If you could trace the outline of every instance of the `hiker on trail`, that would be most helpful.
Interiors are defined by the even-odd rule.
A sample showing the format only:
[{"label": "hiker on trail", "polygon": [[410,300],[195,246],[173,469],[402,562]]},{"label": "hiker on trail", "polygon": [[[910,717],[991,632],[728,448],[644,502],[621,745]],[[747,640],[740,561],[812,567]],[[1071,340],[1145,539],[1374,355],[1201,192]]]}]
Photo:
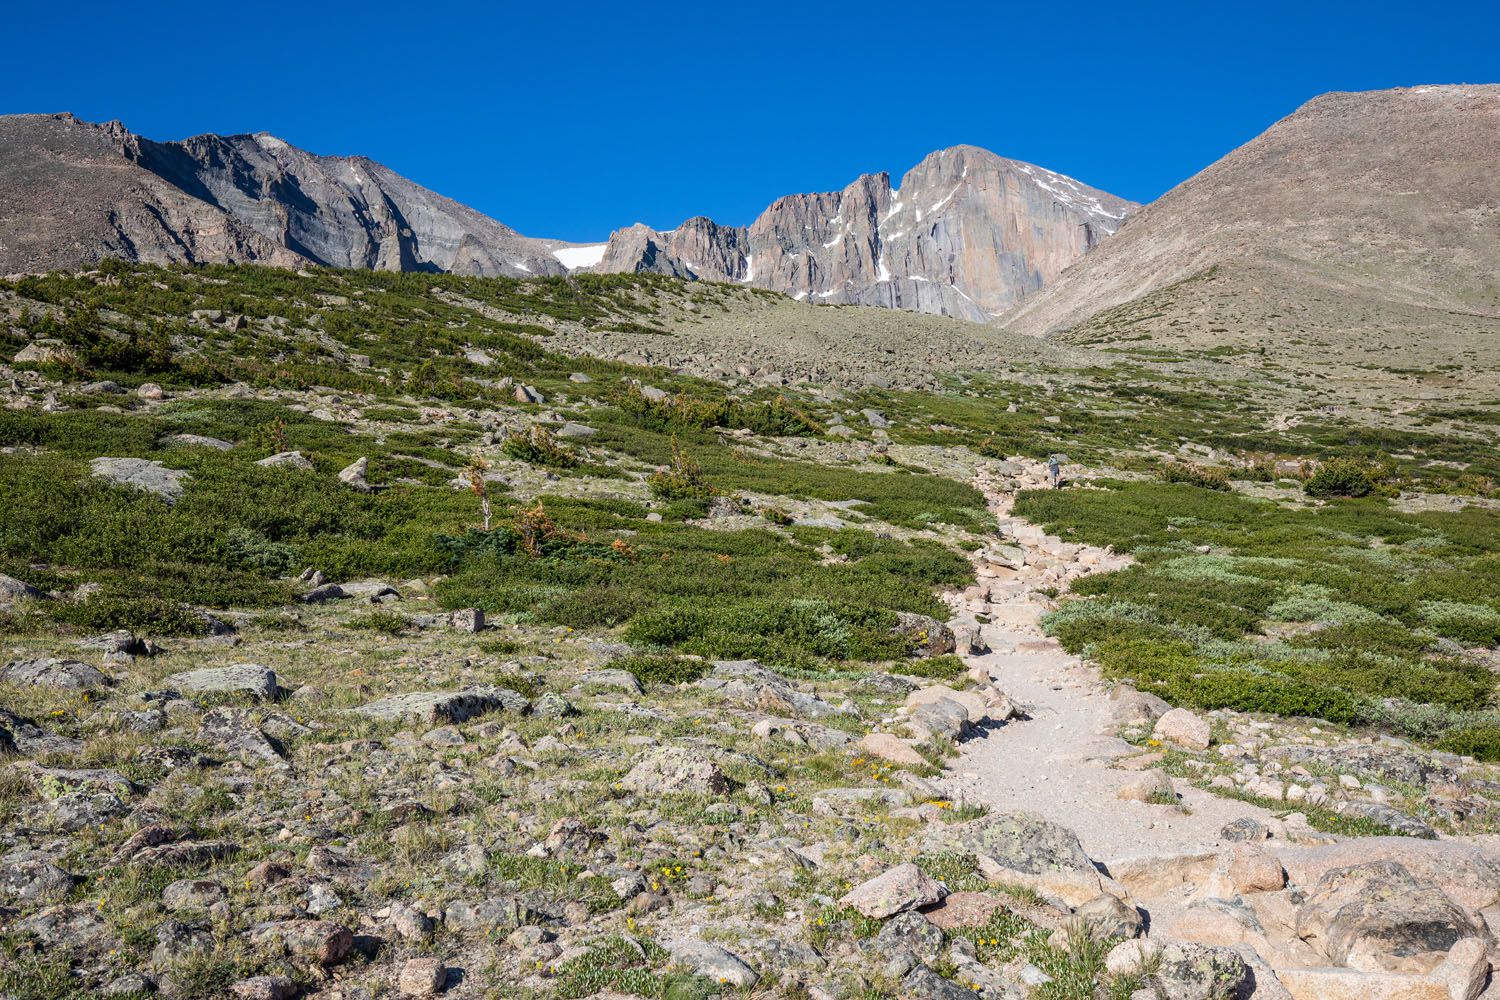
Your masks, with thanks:
[{"label": "hiker on trail", "polygon": [[1057,454],[1049,456],[1047,465],[1048,471],[1048,477],[1051,488],[1055,489],[1059,487],[1060,473],[1060,464]]}]

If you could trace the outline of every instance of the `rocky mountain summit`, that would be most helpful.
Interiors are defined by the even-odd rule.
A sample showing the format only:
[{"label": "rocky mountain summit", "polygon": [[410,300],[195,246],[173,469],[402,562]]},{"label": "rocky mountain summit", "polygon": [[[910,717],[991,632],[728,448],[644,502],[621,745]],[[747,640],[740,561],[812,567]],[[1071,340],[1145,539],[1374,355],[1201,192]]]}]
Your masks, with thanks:
[{"label": "rocky mountain summit", "polygon": [[95,125],[68,114],[0,116],[0,272],[35,271],[87,265],[109,257],[161,263],[258,263],[293,268],[309,265],[400,271],[441,271],[488,276],[558,275],[566,269],[552,253],[553,243],[529,240],[497,221],[420,186],[367,158],[315,156],[268,134],[193,137],[179,142],[156,142],[130,132],[118,121]]},{"label": "rocky mountain summit", "polygon": [[775,201],[750,227],[729,227],[699,216],[666,233],[639,224],[613,233],[596,270],[646,272],[746,284],[818,303],[883,306],[985,321],[1012,306],[1024,295],[1052,281],[1067,267],[1113,232],[1139,206],[1045,169],[1001,157],[975,146],[959,146],[930,154],[893,187],[888,173],[864,174],[840,192],[789,195]]},{"label": "rocky mountain summit", "polygon": [[[1322,95],[1152,203],[1123,232],[1046,290],[1030,297],[1000,322],[1012,330],[1034,334],[1073,328],[1097,317],[1095,333],[1132,321],[1132,336],[1157,330],[1179,339],[1201,330],[1266,342],[1278,328],[1375,336],[1388,329],[1399,338],[1423,327],[1491,328],[1500,311],[1500,171],[1500,86],[1461,85]],[[1183,287],[1192,278],[1207,278],[1202,287]]]}]

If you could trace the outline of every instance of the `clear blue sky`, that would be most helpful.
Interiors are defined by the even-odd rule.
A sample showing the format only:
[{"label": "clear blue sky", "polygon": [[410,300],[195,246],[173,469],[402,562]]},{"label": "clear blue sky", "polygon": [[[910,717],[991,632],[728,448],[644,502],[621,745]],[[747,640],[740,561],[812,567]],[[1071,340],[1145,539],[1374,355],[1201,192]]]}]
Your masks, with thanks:
[{"label": "clear blue sky", "polygon": [[853,3],[500,2],[496,3],[125,3],[17,3],[5,17],[10,44],[0,67],[0,112],[70,111],[90,120],[118,119],[150,138],[174,139],[201,132],[269,132],[318,153],[366,155],[530,234],[585,241],[639,220],[664,229],[695,213],[746,224],[778,194],[839,188],[864,171],[904,172],[930,150],[966,142],[1049,167],[1128,198],[1150,200],[1321,92],[1431,83],[1500,81],[1500,2],[1269,2]]}]

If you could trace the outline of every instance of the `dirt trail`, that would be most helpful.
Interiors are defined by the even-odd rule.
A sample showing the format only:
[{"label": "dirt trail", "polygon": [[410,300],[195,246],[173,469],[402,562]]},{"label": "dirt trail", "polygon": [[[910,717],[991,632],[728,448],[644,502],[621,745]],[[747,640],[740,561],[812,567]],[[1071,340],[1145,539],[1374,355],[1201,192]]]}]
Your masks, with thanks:
[{"label": "dirt trail", "polygon": [[1219,831],[1230,821],[1247,815],[1265,821],[1271,814],[1247,803],[1217,797],[1176,781],[1185,812],[1163,805],[1120,800],[1115,793],[1137,773],[1112,766],[1114,761],[1141,752],[1117,737],[1109,690],[1094,670],[1044,636],[1035,624],[1047,600],[1038,591],[1090,570],[1123,565],[1125,560],[1106,551],[1065,543],[1010,515],[1013,495],[984,475],[979,479],[1008,543],[1025,555],[1021,568],[995,567],[986,556],[977,559],[983,596],[968,595],[968,609],[987,613],[991,620],[981,631],[992,652],[965,656],[967,663],[984,667],[997,687],[1025,708],[1026,719],[1013,720],[963,744],[960,756],[948,767],[944,785],[958,799],[984,804],[996,811],[1030,810],[1074,830],[1088,854],[1099,860],[1208,851],[1225,845]]}]

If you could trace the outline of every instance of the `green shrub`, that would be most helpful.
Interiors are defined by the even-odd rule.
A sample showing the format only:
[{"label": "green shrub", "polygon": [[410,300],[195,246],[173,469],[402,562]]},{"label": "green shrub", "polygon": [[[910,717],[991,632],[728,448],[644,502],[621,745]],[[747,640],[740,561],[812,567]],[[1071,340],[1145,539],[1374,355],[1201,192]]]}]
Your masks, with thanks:
[{"label": "green shrub", "polygon": [[1437,744],[1440,750],[1465,756],[1470,756],[1482,761],[1495,762],[1500,761],[1500,725],[1467,728],[1447,735]]},{"label": "green shrub", "polygon": [[672,460],[669,468],[656,471],[648,479],[648,486],[653,496],[667,501],[686,500],[706,500],[720,493],[706,479],[699,464],[680,446],[674,436],[672,440]]},{"label": "green shrub", "polygon": [[407,616],[384,609],[377,609],[363,615],[352,617],[344,622],[345,626],[352,629],[376,632],[391,636],[399,636],[411,628],[412,622]]},{"label": "green shrub", "polygon": [[1343,459],[1329,459],[1304,482],[1304,491],[1308,496],[1320,498],[1336,498],[1341,497],[1356,498],[1368,496],[1374,491],[1376,484],[1369,467],[1357,460]]},{"label": "green shrub", "polygon": [[943,680],[953,680],[963,676],[968,669],[960,657],[952,655],[942,655],[903,663],[896,668],[896,672],[911,676]]},{"label": "green shrub", "polygon": [[181,604],[151,596],[100,593],[79,601],[62,601],[47,605],[47,612],[55,620],[93,633],[123,629],[146,635],[201,635],[207,631],[207,625],[202,615]]},{"label": "green shrub", "polygon": [[1164,482],[1190,485],[1218,491],[1227,491],[1231,488],[1227,472],[1219,468],[1203,466],[1192,463],[1169,462],[1156,470],[1157,478]]},{"label": "green shrub", "polygon": [[672,685],[695,682],[703,677],[711,667],[711,663],[705,660],[671,656],[635,655],[612,662],[609,667],[629,671],[642,685]]},{"label": "green shrub", "polygon": [[552,468],[569,469],[579,465],[580,459],[577,451],[559,443],[551,431],[541,426],[534,426],[528,430],[516,432],[509,435],[502,446],[502,450],[508,457],[528,463]]}]

